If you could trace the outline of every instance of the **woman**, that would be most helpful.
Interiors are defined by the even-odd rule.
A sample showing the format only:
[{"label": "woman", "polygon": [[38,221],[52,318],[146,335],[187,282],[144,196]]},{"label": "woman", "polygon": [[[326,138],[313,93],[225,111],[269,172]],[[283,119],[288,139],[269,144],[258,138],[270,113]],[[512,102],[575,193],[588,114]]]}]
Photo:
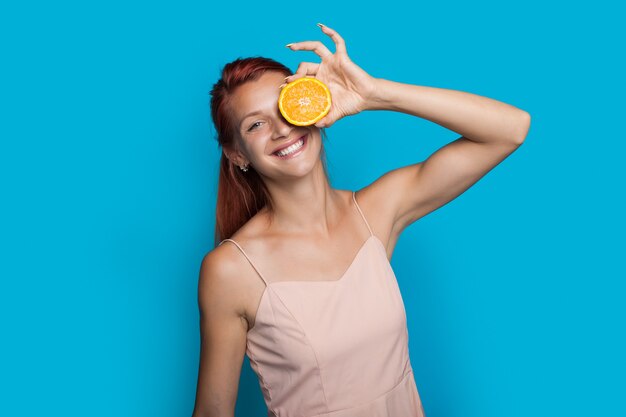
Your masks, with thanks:
[{"label": "woman", "polygon": [[[460,195],[520,146],[527,134],[531,119],[527,112],[495,100],[463,92],[405,84],[372,77],[349,59],[343,38],[333,29],[319,25],[337,46],[334,55],[318,40],[286,45],[293,50],[313,50],[321,59],[321,64],[302,62],[294,75],[283,65],[266,58],[240,59],[226,65],[212,92],[212,115],[223,151],[219,183],[215,248],[202,261],[198,288],[201,317],[201,355],[194,416],[233,416],[244,353],[258,376],[270,416],[401,417],[425,415],[409,359],[405,308],[389,261],[400,233],[412,223]],[[427,119],[463,135],[422,162],[392,170],[356,192],[331,188],[326,171],[321,131],[343,117],[367,110],[394,110]],[[315,125],[302,127],[289,124],[278,111],[277,100],[283,84],[305,76],[317,77],[330,88],[333,101],[330,113]],[[393,146],[391,134],[384,146]]]}]

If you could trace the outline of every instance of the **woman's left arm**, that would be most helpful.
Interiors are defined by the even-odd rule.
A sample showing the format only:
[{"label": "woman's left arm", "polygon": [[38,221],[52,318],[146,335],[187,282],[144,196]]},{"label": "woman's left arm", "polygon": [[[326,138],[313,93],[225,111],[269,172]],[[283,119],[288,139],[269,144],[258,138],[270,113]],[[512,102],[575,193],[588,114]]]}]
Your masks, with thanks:
[{"label": "woman's left arm", "polygon": [[530,123],[530,117],[527,112],[511,105],[485,97],[466,92],[433,87],[421,86],[401,83],[378,78],[374,79],[375,89],[371,96],[365,99],[364,110],[386,110],[402,112],[429,120],[460,134],[473,142],[486,143],[503,143],[520,145],[526,137]]},{"label": "woman's left arm", "polygon": [[396,235],[413,222],[456,198],[502,161],[522,144],[530,128],[530,115],[525,111],[505,103],[481,96],[460,91],[399,83],[383,79],[376,79],[374,92],[364,101],[363,108],[369,110],[390,110],[406,113],[429,120],[458,133],[463,136],[439,149],[423,161],[388,172],[369,186],[376,195],[386,195],[386,211],[394,216],[392,229]]},{"label": "woman's left arm", "polygon": [[502,102],[466,92],[400,83],[373,77],[351,61],[343,38],[333,29],[320,25],[322,31],[332,39],[336,46],[336,54],[331,53],[320,41],[306,41],[286,45],[293,50],[313,51],[322,59],[321,63],[302,62],[294,75],[286,78],[287,83],[305,76],[313,76],[328,84],[332,94],[331,110],[315,127],[329,127],[341,118],[367,110],[388,110],[406,113],[429,120],[458,133],[463,136],[437,150],[424,161],[390,171],[360,191],[360,195],[371,204],[373,212],[382,220],[390,241],[394,241],[403,229],[421,217],[444,205],[461,194],[502,161],[523,143],[530,126],[530,115],[525,111]]}]

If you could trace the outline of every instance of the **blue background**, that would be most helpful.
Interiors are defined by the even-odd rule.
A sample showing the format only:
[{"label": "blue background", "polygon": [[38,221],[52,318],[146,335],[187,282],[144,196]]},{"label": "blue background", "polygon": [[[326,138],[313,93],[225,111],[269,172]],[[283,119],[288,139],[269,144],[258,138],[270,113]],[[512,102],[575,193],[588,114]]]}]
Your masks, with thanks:
[{"label": "blue background", "polygon": [[[500,100],[530,112],[533,121],[525,144],[460,197],[410,226],[401,236],[392,261],[407,308],[412,366],[427,416],[623,416],[625,384],[624,164],[623,18],[614,2],[573,3],[533,1],[521,3],[484,2],[387,2],[368,6],[356,1],[338,4],[247,2],[25,2],[0,5],[0,179],[1,183],[0,250],[0,416],[190,416],[195,396],[199,349],[197,281],[201,258],[213,248],[214,209],[219,151],[209,113],[209,91],[224,64],[238,57],[262,55],[282,61],[295,71],[300,61],[320,62],[314,53],[289,51],[285,43],[319,39],[334,52],[334,45],[314,24],[319,21],[337,30],[346,40],[349,56],[371,75],[406,83],[461,90]],[[358,190],[389,170],[422,160],[460,135],[431,122],[395,112],[367,112],[341,120],[328,130],[328,160],[334,187]],[[245,358],[236,416],[262,416],[266,412],[258,382]]]}]

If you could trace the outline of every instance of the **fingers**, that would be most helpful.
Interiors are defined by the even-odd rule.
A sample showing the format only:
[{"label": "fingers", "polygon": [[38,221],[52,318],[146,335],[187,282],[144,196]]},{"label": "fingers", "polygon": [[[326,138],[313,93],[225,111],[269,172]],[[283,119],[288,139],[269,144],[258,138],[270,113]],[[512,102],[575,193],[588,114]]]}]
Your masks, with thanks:
[{"label": "fingers", "polygon": [[318,23],[318,26],[321,28],[322,32],[331,37],[336,46],[336,53],[347,54],[345,42],[343,38],[334,30],[322,24]]},{"label": "fingers", "polygon": [[286,45],[288,47],[293,50],[308,50],[312,51],[322,58],[322,59],[327,58],[331,58],[332,54],[325,45],[324,45],[319,41],[305,41],[303,42],[299,42]]},{"label": "fingers", "polygon": [[319,63],[305,62],[301,62],[298,67],[296,71],[296,74],[312,75],[316,75],[317,72],[320,65]]},{"label": "fingers", "polygon": [[281,85],[280,88],[284,87],[287,83],[292,82],[300,78],[308,76],[312,76],[314,77],[317,73],[320,64],[316,63],[306,62],[301,62],[298,67],[296,71],[297,72],[292,75],[285,78],[286,83]]},{"label": "fingers", "polygon": [[296,74],[289,76],[285,78],[286,83],[281,85],[280,88],[281,88],[287,85],[287,83],[290,83],[297,80],[298,79],[306,77],[312,78],[316,78],[314,76],[310,76],[302,73],[301,74],[297,74],[296,72]]},{"label": "fingers", "polygon": [[330,127],[334,124],[334,120],[329,116],[331,115],[327,115],[327,116],[318,121],[314,126],[318,128],[325,128]]}]

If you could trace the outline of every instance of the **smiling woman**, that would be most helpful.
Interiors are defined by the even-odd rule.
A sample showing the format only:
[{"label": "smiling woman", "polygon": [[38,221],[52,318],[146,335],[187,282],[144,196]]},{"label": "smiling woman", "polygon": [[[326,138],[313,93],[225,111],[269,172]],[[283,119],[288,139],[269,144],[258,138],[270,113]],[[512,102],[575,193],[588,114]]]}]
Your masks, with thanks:
[{"label": "smiling woman", "polygon": [[[215,235],[214,240],[215,244],[230,236],[263,207],[272,208],[271,197],[258,172],[254,169],[254,165],[244,164],[239,165],[240,169],[229,158],[227,154],[238,147],[238,137],[252,137],[269,128],[268,122],[262,115],[277,115],[280,89],[276,88],[267,92],[258,90],[255,82],[266,74],[284,84],[284,77],[293,74],[288,67],[270,58],[260,57],[252,57],[235,60],[225,65],[222,71],[222,75],[211,91],[211,113],[217,133],[217,141],[224,150],[221,156],[218,186]],[[247,96],[253,102],[266,104],[266,109],[256,109],[237,117],[232,117],[240,108],[240,101],[234,96],[246,83],[254,85],[253,92],[255,99],[258,95],[259,101],[252,100],[253,96]],[[320,156],[324,172],[327,176],[327,162],[322,140]],[[321,129],[320,134],[326,139],[325,129]]]},{"label": "smiling woman", "polygon": [[[212,91],[211,109],[222,151],[217,202],[216,247],[202,259],[198,288],[202,345],[194,416],[233,416],[244,355],[248,356],[259,381],[270,417],[425,417],[409,357],[407,324],[404,303],[390,260],[400,233],[416,220],[456,198],[521,145],[531,121],[528,113],[507,104],[464,92],[399,83],[372,77],[349,59],[344,41],[334,29],[321,27],[337,46],[334,55],[319,40],[289,44],[290,49],[313,51],[323,60],[320,64],[302,62],[294,75],[284,65],[264,57],[240,59],[227,64]],[[321,127],[329,127],[342,118],[368,110],[392,110],[424,118],[460,133],[461,137],[433,153],[427,160],[391,170],[358,191],[335,189],[330,183],[326,168]],[[279,109],[279,95],[284,84],[312,76],[327,86],[333,98],[327,113],[313,124],[289,123]]]}]

